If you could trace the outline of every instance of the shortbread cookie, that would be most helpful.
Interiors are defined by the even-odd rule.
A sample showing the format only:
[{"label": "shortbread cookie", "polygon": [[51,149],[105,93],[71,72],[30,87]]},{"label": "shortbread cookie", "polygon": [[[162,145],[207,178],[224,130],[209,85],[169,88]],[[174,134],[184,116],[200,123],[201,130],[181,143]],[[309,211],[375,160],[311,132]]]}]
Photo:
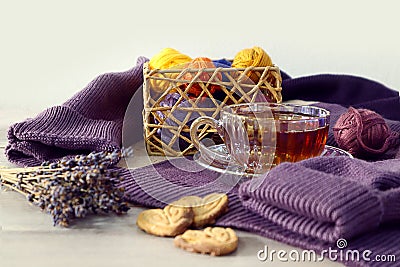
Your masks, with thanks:
[{"label": "shortbread cookie", "polygon": [[238,243],[238,238],[234,231],[230,228],[214,227],[208,227],[203,230],[187,230],[181,235],[176,236],[174,240],[174,244],[178,247],[187,250],[187,251],[205,254],[209,254],[213,256],[217,256],[224,255],[231,253],[237,249]]},{"label": "shortbread cookie", "polygon": [[170,204],[173,205],[187,207],[191,207],[194,213],[194,217],[192,226],[198,228],[215,223],[215,220],[221,215],[228,211],[228,198],[226,194],[217,193],[213,193],[208,195],[203,198],[196,196],[187,196],[180,199]]},{"label": "shortbread cookie", "polygon": [[150,234],[158,236],[175,236],[180,234],[184,232],[193,222],[194,214],[190,207],[181,207],[172,205],[168,205],[163,209],[152,209],[146,210],[140,213],[137,219],[137,224],[139,228]]}]

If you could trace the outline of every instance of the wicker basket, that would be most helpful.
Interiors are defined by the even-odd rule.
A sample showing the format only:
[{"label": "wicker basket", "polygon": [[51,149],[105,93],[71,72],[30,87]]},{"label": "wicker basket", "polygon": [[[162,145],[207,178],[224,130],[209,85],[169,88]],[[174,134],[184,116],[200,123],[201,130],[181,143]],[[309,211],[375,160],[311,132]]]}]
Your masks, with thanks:
[{"label": "wicker basket", "polygon": [[[248,102],[267,101],[279,103],[282,101],[281,90],[281,78],[278,66],[264,67],[251,67],[244,69],[227,68],[183,69],[151,70],[146,63],[143,70],[144,76],[143,96],[144,100],[143,120],[144,124],[144,138],[148,154],[153,155],[179,156],[190,155],[196,152],[189,135],[191,121],[200,116],[209,116],[217,118],[221,109],[224,105]],[[207,137],[212,139],[217,143],[221,142],[214,130],[206,126],[200,130],[200,139]],[[259,78],[256,85],[250,78],[255,75]],[[190,81],[186,77],[191,77]]]}]

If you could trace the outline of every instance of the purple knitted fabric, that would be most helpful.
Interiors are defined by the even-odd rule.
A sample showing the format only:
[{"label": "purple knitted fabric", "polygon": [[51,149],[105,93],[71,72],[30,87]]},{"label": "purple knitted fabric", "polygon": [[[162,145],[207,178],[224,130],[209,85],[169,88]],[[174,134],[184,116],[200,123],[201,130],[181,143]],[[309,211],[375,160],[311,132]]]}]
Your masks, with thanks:
[{"label": "purple knitted fabric", "polygon": [[[337,104],[323,103],[318,103],[314,105],[329,110],[331,114],[330,126],[328,135],[327,144],[338,147],[338,145],[336,142],[333,131],[333,126],[339,118],[343,113],[347,112],[347,108]],[[388,109],[393,111],[391,116],[396,116],[396,120],[385,119],[386,124],[388,125],[391,130],[395,132],[400,133],[400,103],[399,99],[393,99],[385,105]],[[375,160],[389,158],[393,158],[395,154],[398,149],[393,150],[388,152],[382,155],[378,155],[374,157]],[[365,104],[361,107],[368,108],[373,108],[373,105]],[[400,139],[394,143],[400,144]]]},{"label": "purple knitted fabric", "polygon": [[98,76],[83,89],[70,99],[60,106],[55,106],[47,109],[34,118],[12,125],[9,130],[8,135],[9,144],[6,149],[6,154],[10,162],[25,166],[39,165],[43,160],[53,160],[65,156],[91,152],[97,150],[112,150],[120,147],[123,118],[128,104],[134,93],[143,84],[142,65],[148,59],[140,57],[136,66],[126,72],[108,73]]},{"label": "purple knitted fabric", "polygon": [[[252,184],[248,183],[241,187],[239,193],[244,206],[250,210],[283,227],[302,235],[309,236],[328,242],[334,242],[340,238],[350,239],[375,229],[385,222],[398,221],[400,217],[400,202],[391,202],[390,199],[400,199],[400,190],[395,190],[400,184],[400,171],[395,175],[375,168],[368,163],[347,158],[326,158],[314,159],[296,164],[283,164],[268,174],[258,189],[254,191],[249,190]],[[391,162],[393,164],[400,164],[400,160]],[[387,211],[396,210],[395,214]]]},{"label": "purple knitted fabric", "polygon": [[[202,169],[193,162],[187,161],[183,163],[188,171],[181,170],[166,162],[131,171],[123,170],[125,180],[119,185],[126,188],[129,201],[151,207],[160,207],[184,195],[204,195],[211,192],[229,192],[229,212],[218,220],[217,224],[250,231],[292,245],[319,251],[333,246],[337,238],[347,238],[349,243],[348,249],[371,250],[375,254],[394,254],[400,261],[400,230],[398,226],[400,214],[399,186],[400,182],[400,158],[393,159],[398,151],[390,151],[382,157],[383,161],[369,162],[341,157],[334,158],[322,157],[291,164],[281,164],[264,177],[261,184],[254,190],[254,182],[248,181],[236,186],[236,178],[227,176],[222,178],[217,173]],[[10,161],[24,166],[40,164],[44,160],[52,160],[65,156],[97,150],[110,150],[121,147],[122,123],[125,111],[133,94],[142,85],[142,65],[146,58],[140,58],[136,67],[125,72],[104,74],[96,78],[84,89],[62,105],[49,108],[36,117],[11,126],[8,134],[9,144],[5,152]],[[331,126],[338,118],[350,106],[374,110],[383,116],[392,130],[400,133],[400,102],[398,93],[378,83],[363,78],[341,75],[318,75],[293,79],[288,78],[283,81],[283,92],[285,100],[298,99],[322,101],[317,105],[331,110]],[[353,266],[395,266],[395,263],[365,262],[348,262]],[[333,134],[330,130],[327,144],[336,145]]]},{"label": "purple knitted fabric", "polygon": [[339,104],[346,107],[352,106],[356,108],[365,108],[373,110],[388,119],[400,121],[400,109],[396,109],[400,104],[398,91],[394,91],[379,83],[365,78],[347,75],[320,74],[320,75],[307,76],[293,79],[285,79],[282,84],[284,100],[298,99],[328,103]]},{"label": "purple knitted fabric", "polygon": [[[227,192],[229,199],[229,211],[216,222],[218,226],[231,227],[256,233],[269,238],[306,249],[321,251],[330,247],[336,248],[335,242],[340,238],[347,238],[349,249],[362,251],[368,249],[376,255],[391,254],[400,257],[400,229],[397,225],[400,220],[400,159],[395,159],[377,162],[370,162],[342,157],[325,157],[312,159],[293,164],[289,163],[281,164],[270,171],[262,180],[253,191],[254,182],[250,180],[236,185],[234,179],[222,178],[215,172],[201,169],[196,163],[182,159],[162,162],[155,165],[129,171],[125,170],[122,175],[126,179],[119,185],[126,188],[127,199],[131,202],[149,207],[162,208],[168,203],[187,195],[196,195],[203,196],[212,192]],[[346,262],[350,266],[383,266],[376,262]],[[174,167],[177,165],[186,166],[184,170]],[[393,262],[385,266],[395,266]],[[182,164],[176,163],[184,160]]]}]

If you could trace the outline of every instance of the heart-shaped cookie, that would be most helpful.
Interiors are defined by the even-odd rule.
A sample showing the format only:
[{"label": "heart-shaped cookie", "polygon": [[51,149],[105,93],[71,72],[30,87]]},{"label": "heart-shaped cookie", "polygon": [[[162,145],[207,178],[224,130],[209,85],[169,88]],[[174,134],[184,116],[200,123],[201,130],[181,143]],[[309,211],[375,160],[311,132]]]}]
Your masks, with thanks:
[{"label": "heart-shaped cookie", "polygon": [[238,238],[234,231],[230,228],[212,227],[208,227],[203,230],[187,230],[181,235],[176,236],[174,240],[174,244],[178,247],[187,250],[187,251],[205,254],[209,254],[213,256],[217,256],[224,255],[231,253],[237,249],[238,243]]},{"label": "heart-shaped cookie", "polygon": [[213,224],[218,217],[223,214],[228,210],[228,198],[226,194],[217,193],[213,193],[208,195],[203,198],[196,196],[187,196],[180,199],[170,204],[183,207],[191,207],[194,213],[194,217],[192,227],[200,228],[206,225]]},{"label": "heart-shaped cookie", "polygon": [[173,205],[168,205],[163,209],[152,209],[146,210],[142,212],[138,215],[137,222],[138,227],[150,234],[161,236],[175,236],[184,232],[193,222],[194,214],[190,207],[181,207]]}]

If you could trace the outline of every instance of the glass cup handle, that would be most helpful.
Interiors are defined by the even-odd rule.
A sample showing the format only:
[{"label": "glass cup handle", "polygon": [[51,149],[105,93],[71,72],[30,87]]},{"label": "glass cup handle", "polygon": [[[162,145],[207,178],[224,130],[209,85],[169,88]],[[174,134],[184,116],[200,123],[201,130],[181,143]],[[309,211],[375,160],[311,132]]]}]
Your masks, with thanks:
[{"label": "glass cup handle", "polygon": [[203,116],[194,120],[190,128],[190,136],[194,146],[200,151],[201,157],[209,163],[216,161],[225,164],[229,164],[230,161],[226,154],[219,153],[211,150],[202,143],[201,143],[198,135],[199,131],[199,127],[202,125],[208,125],[216,129],[221,138],[224,139],[219,121],[213,118],[207,116]]}]

